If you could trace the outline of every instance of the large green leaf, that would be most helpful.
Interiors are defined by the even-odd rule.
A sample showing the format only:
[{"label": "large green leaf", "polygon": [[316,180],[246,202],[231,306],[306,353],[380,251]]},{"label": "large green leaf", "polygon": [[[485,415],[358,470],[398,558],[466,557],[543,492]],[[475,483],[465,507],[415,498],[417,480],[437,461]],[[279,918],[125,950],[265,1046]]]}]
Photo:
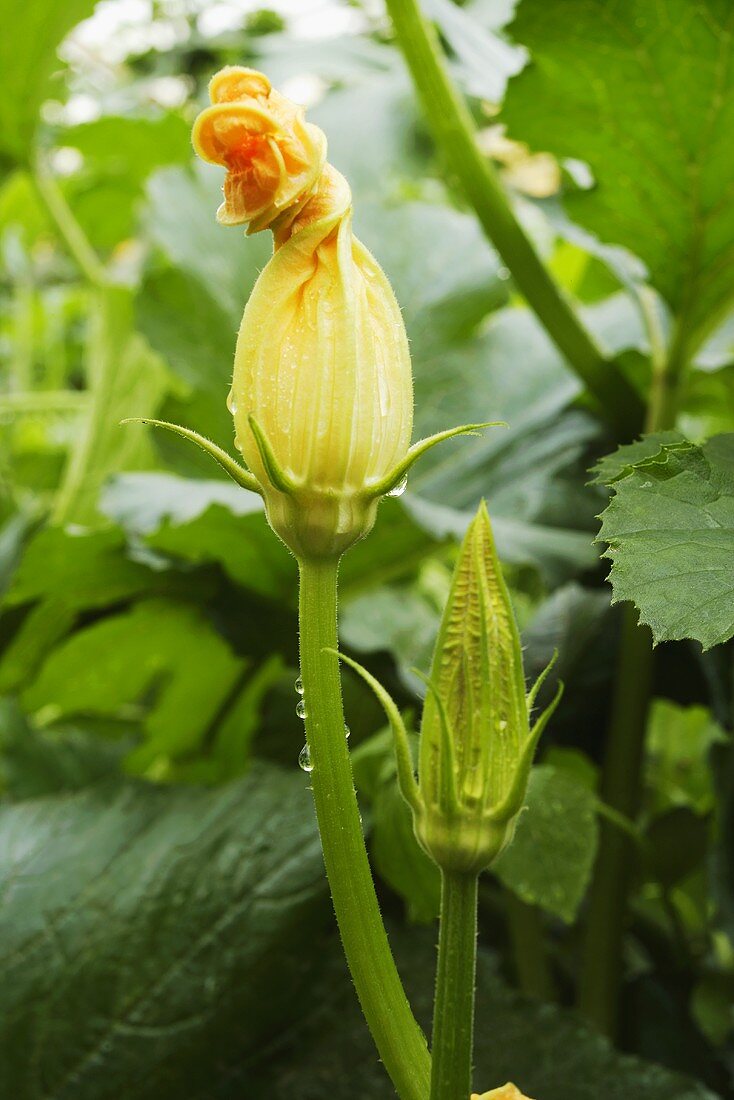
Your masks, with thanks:
[{"label": "large green leaf", "polygon": [[734,166],[729,137],[734,121],[734,11],[728,0],[672,0],[654,5],[645,0],[568,0],[561,19],[556,6],[541,0],[522,0],[511,28],[512,37],[530,49],[532,63],[509,84],[503,115],[512,137],[527,141],[532,147],[588,162],[596,182],[591,189],[573,191],[565,200],[571,216],[606,242],[623,245],[638,255],[648,267],[651,281],[699,341],[721,316],[732,297],[731,258],[734,248],[734,207],[729,199],[734,182]]},{"label": "large green leaf", "polygon": [[[615,1052],[608,1042],[587,1028],[576,1014],[527,999],[509,990],[486,951],[481,950],[478,968],[474,1088],[484,1091],[513,1080],[526,1095],[545,1100],[682,1100],[717,1100],[703,1085],[659,1067]],[[257,1077],[239,1075],[238,1082],[245,1084],[248,1100],[297,1097],[301,1100],[353,1100],[356,1086],[360,1100],[390,1100],[395,1094],[376,1056],[358,1009],[354,992],[341,967],[325,967],[322,979],[313,996],[319,1008],[302,1030],[287,1038]],[[435,964],[435,935],[432,929],[391,930],[391,937],[414,1010],[427,1029],[430,1018]],[[224,1090],[214,1093],[215,1100],[228,1100],[234,1093]],[[190,1100],[210,1100],[211,1092],[194,1093]]]},{"label": "large green leaf", "polygon": [[305,778],[260,767],[244,780],[217,790],[158,788],[136,783],[109,783],[79,794],[56,796],[0,807],[0,938],[5,979],[0,994],[0,1077],[3,1095],[23,1100],[51,1097],[81,1100],[164,1100],[205,1093],[237,1066],[273,1041],[309,1005],[309,976],[318,957],[310,948],[328,917],[320,848]]},{"label": "large green leaf", "polygon": [[137,712],[143,717],[147,739],[134,753],[131,764],[141,771],[160,759],[165,762],[196,751],[241,677],[244,665],[198,610],[171,601],[153,600],[140,602],[129,611],[102,620],[76,632],[46,659],[37,678],[25,689],[22,698],[24,707],[56,720],[79,714],[113,716]]},{"label": "large green leaf", "polygon": [[2,94],[0,98],[0,155],[22,162],[30,159],[41,104],[51,92],[51,78],[56,67],[60,66],[56,53],[58,45],[75,24],[90,15],[94,7],[94,0],[65,0],[64,4],[51,0],[11,0],[3,7],[0,43],[0,71],[2,82]]},{"label": "large green leaf", "polygon": [[598,837],[595,796],[589,788],[568,773],[547,764],[532,769],[526,800],[526,808],[519,817],[513,841],[494,863],[492,871],[524,901],[538,906],[568,923],[574,920],[586,891],[594,864]]},{"label": "large green leaf", "polygon": [[734,632],[734,434],[716,436],[701,447],[683,447],[678,443],[655,445],[653,454],[640,458],[640,452],[633,453],[631,465],[625,462],[609,463],[609,469],[620,478],[613,483],[614,496],[603,514],[599,539],[610,544],[606,555],[613,562],[610,575],[615,601],[632,600],[640,610],[641,621],[650,625],[656,642],[687,638],[696,639],[706,648],[726,641]]}]

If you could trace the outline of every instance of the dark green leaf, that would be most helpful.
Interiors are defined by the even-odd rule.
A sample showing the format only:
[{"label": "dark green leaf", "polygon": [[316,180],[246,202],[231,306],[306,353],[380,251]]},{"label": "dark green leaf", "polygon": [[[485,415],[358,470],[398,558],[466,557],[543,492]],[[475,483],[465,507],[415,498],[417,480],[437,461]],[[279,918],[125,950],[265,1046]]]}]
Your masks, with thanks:
[{"label": "dark green leaf", "polygon": [[303,1008],[312,964],[311,945],[326,916],[322,861],[309,795],[303,778],[260,767],[243,781],[217,790],[156,788],[138,783],[108,784],[86,792],[0,807],[0,888],[4,897],[0,925],[5,979],[0,996],[0,1046],[4,1093],[25,1100],[42,1095],[90,1100],[190,1098],[226,1078],[231,1067],[271,1043]]},{"label": "dark green leaf", "polygon": [[[544,1100],[698,1100],[717,1100],[703,1085],[654,1065],[616,1052],[607,1041],[585,1027],[576,1014],[527,999],[507,989],[486,951],[480,951],[478,971],[474,1088],[484,1091],[514,1080],[524,1094]],[[389,1100],[394,1094],[383,1068],[378,1062],[358,1009],[353,988],[344,974],[327,968],[314,1000],[322,1006],[309,1023],[290,1043],[286,1041],[269,1064],[254,1078],[247,1076],[247,1100],[269,1100],[273,1097],[299,1096],[299,1100],[353,1100],[355,1085],[358,1081],[359,1100]],[[427,1029],[430,1019],[435,961],[435,935],[433,930],[412,929],[403,933],[393,930],[391,937],[413,1006]],[[227,1092],[218,1092],[215,1100],[228,1100]],[[204,1100],[204,1094],[191,1100]]]},{"label": "dark green leaf", "polygon": [[613,560],[610,575],[615,602],[631,599],[640,610],[641,621],[650,624],[656,642],[693,637],[706,649],[729,638],[734,632],[734,434],[717,436],[702,446],[681,450],[674,442],[672,450],[664,447],[659,457],[646,459],[614,484],[614,497],[604,513],[599,539],[610,544],[606,556]]},{"label": "dark green leaf", "polygon": [[527,903],[536,905],[571,924],[575,918],[589,882],[594,863],[598,838],[595,795],[569,772],[545,765],[532,769],[526,800],[526,808],[519,817],[513,841],[494,863],[492,869],[503,883]]}]

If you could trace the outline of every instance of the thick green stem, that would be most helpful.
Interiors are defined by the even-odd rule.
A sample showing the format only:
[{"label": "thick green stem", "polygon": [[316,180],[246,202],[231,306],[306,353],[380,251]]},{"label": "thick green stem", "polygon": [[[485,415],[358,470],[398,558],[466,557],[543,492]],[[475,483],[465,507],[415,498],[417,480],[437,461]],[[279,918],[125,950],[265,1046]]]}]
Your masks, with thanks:
[{"label": "thick green stem", "polygon": [[[579,990],[579,1007],[602,1032],[614,1037],[618,1021],[624,931],[634,851],[634,839],[612,821],[603,819],[588,912],[582,974]],[[642,797],[644,749],[653,673],[652,635],[647,627],[638,625],[638,612],[631,603],[624,608],[616,682],[602,777],[601,798],[611,810],[635,822]],[[689,354],[682,328],[678,325],[666,357],[653,356],[653,372],[646,426],[651,433],[674,427]]]},{"label": "thick green stem", "polygon": [[528,303],[570,366],[583,382],[600,415],[612,425],[620,439],[632,437],[642,425],[643,409],[639,396],[620,370],[605,358],[546,268],[512,210],[496,172],[478,147],[474,123],[466,103],[451,83],[433,26],[424,19],[417,0],[386,0],[401,48],[411,72],[437,145],[459,182],[467,199],[474,209],[486,235],[496,248]]},{"label": "thick green stem", "polygon": [[441,912],[432,1044],[431,1100],[464,1100],[471,1093],[476,958],[478,876],[443,871],[442,875]]},{"label": "thick green stem", "polygon": [[550,1003],[556,999],[553,979],[546,954],[542,916],[537,907],[527,904],[507,889],[504,893],[508,925],[512,946],[517,982],[520,989],[524,992]]},{"label": "thick green stem", "polygon": [[300,566],[300,654],[313,794],[322,842],[325,865],[344,949],[360,1003],[381,1057],[401,1100],[427,1100],[430,1076],[430,1059],[423,1033],[414,1019],[393,960],[378,905],[365,846],[346,739],[338,661],[325,650],[337,648],[337,560],[301,561]]},{"label": "thick green stem", "polygon": [[[588,910],[583,968],[579,992],[579,1007],[602,1032],[613,1036],[617,1023],[624,930],[634,844],[631,838],[614,823],[602,819],[595,874]],[[614,810],[632,820],[636,820],[641,797],[644,742],[652,678],[652,640],[649,629],[638,625],[638,613],[631,604],[624,608],[615,691],[602,778],[601,799]]]}]

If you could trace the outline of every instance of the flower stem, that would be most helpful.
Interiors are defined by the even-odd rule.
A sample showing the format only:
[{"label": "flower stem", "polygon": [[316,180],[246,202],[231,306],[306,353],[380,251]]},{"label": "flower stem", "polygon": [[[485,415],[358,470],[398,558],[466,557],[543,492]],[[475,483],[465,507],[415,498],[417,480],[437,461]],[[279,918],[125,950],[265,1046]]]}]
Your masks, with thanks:
[{"label": "flower stem", "polygon": [[432,1042],[431,1100],[463,1100],[471,1093],[476,956],[478,879],[476,875],[443,871],[442,876],[440,929]]},{"label": "flower stem", "polygon": [[423,16],[417,0],[386,0],[400,46],[410,70],[438,148],[458,180],[486,235],[496,248],[522,294],[569,365],[582,381],[595,403],[597,412],[611,424],[621,439],[632,437],[642,424],[643,408],[639,396],[615,364],[606,359],[545,266],[512,210],[498,176],[490,162],[481,152],[476,141],[476,129],[468,107],[449,77],[434,28]]},{"label": "flower stem", "polygon": [[337,559],[300,561],[300,655],[306,717],[306,733],[312,770],[311,780],[326,870],[343,945],[360,1003],[381,1058],[402,1100],[428,1100],[430,1060],[424,1036],[412,1014],[395,966],[380,913],[365,846],[346,739],[338,661],[324,650],[337,648]]}]

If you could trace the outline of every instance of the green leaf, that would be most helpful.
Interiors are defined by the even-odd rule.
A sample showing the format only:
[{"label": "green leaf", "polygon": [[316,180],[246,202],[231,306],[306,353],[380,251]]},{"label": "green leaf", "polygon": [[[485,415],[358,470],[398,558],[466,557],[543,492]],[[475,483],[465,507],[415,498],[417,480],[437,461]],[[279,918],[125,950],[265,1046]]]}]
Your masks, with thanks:
[{"label": "green leaf", "polygon": [[[440,909],[440,874],[438,868],[419,845],[415,835],[412,813],[398,786],[393,734],[389,728],[378,732],[356,747],[351,755],[356,787],[361,799],[367,799],[370,804],[370,855],[375,871],[406,903],[408,918],[411,922],[426,923],[437,917]],[[418,739],[411,735],[411,748],[415,754]]]},{"label": "green leaf", "polygon": [[657,457],[645,459],[614,484],[614,496],[603,514],[599,541],[608,542],[614,602],[631,599],[640,611],[640,619],[651,627],[656,642],[687,638],[699,641],[705,649],[728,640],[734,633],[734,531],[734,434],[717,436],[700,447],[663,449]]},{"label": "green leaf", "polygon": [[92,390],[92,400],[78,439],[72,451],[54,509],[54,518],[57,523],[90,524],[98,518],[97,506],[100,489],[108,477],[119,470],[144,468],[152,463],[152,451],[146,434],[139,429],[119,426],[122,419],[153,414],[167,386],[167,376],[160,360],[133,327],[132,296],[128,290],[117,287],[106,287],[96,292],[92,307],[86,362],[87,385]]},{"label": "green leaf", "polygon": [[662,5],[641,0],[623,0],[612,7],[604,0],[571,0],[563,6],[563,18],[544,0],[522,0],[509,33],[531,51],[532,63],[509,84],[503,115],[511,136],[561,157],[579,158],[589,165],[597,185],[572,191],[564,198],[569,215],[604,241],[625,246],[645,261],[651,281],[681,320],[689,340],[697,344],[722,315],[733,295],[728,261],[734,249],[734,208],[728,197],[734,183],[734,165],[728,138],[734,116],[734,82],[732,10],[728,0],[670,0]]},{"label": "green leaf", "polygon": [[666,463],[670,455],[692,448],[689,442],[679,431],[671,430],[663,432],[650,434],[630,444],[622,445],[615,451],[604,457],[594,466],[592,483],[610,486],[633,471],[634,467],[650,463]]},{"label": "green leaf", "polygon": [[0,995],[0,1055],[5,1093],[17,1097],[74,1095],[79,1100],[150,1100],[207,1094],[216,1080],[225,1081],[236,1064],[267,1048],[309,1004],[310,977],[319,957],[309,951],[327,916],[325,882],[310,796],[303,777],[259,766],[244,780],[216,790],[159,788],[132,782],[107,784],[76,795],[64,795],[0,807],[0,890],[4,898],[0,923],[5,980]]},{"label": "green leaf", "polygon": [[3,32],[0,42],[0,70],[3,82],[3,94],[0,109],[0,155],[22,162],[30,160],[41,104],[52,92],[52,76],[60,64],[55,51],[70,29],[93,12],[94,0],[69,0],[61,4],[51,0],[28,0],[14,3],[3,11]]},{"label": "green leaf", "polygon": [[127,557],[123,533],[112,528],[91,532],[69,532],[56,528],[44,528],[28,544],[4,601],[10,606],[57,595],[61,596],[66,604],[76,609],[100,608],[155,589],[161,582],[161,576],[142,563]]},{"label": "green leaf", "polygon": [[[604,1038],[585,1027],[578,1014],[522,997],[507,987],[488,953],[481,948],[478,961],[474,1088],[484,1091],[513,1080],[525,1095],[547,1100],[716,1100],[714,1094],[697,1082],[653,1064],[616,1052]],[[393,1089],[376,1057],[343,965],[324,966],[321,983],[312,993],[320,1009],[257,1074],[239,1075],[238,1083],[246,1084],[248,1100],[298,1096],[313,1100],[353,1100],[356,1080],[361,1100],[391,1100]],[[413,1008],[427,1031],[430,1022],[435,964],[435,930],[390,928],[390,936]],[[220,1093],[216,1100],[226,1100],[226,1093]]]},{"label": "green leaf", "polygon": [[595,794],[568,772],[546,765],[532,768],[526,800],[526,809],[519,817],[513,841],[492,865],[492,870],[502,882],[524,901],[538,906],[568,923],[573,923],[586,891],[594,864],[598,835]]},{"label": "green leaf", "polygon": [[647,727],[646,785],[648,790],[646,804],[650,813],[656,814],[678,807],[687,807],[703,815],[714,808],[713,774],[710,759],[712,747],[726,742],[726,734],[707,708],[702,706],[682,706],[665,699],[655,699],[652,704]]},{"label": "green leaf", "polygon": [[142,601],[129,611],[100,621],[78,631],[49,655],[35,681],[22,693],[23,708],[42,713],[47,721],[80,714],[111,716],[140,713],[147,736],[145,743],[133,752],[129,766],[142,773],[154,763],[186,756],[200,748],[202,740],[241,676],[244,664],[195,608],[161,600]]},{"label": "green leaf", "polygon": [[294,601],[298,574],[293,559],[268,527],[260,497],[226,481],[192,481],[162,473],[120,475],[111,481],[103,495],[102,508],[104,514],[121,524],[131,538],[144,538],[147,545],[156,551],[193,564],[219,562],[234,582],[261,595],[284,602]]},{"label": "green leaf", "polygon": [[431,921],[438,916],[440,905],[440,875],[437,867],[420,847],[415,837],[411,810],[403,798],[395,782],[381,784],[372,806],[372,828],[370,846],[371,857],[376,871],[385,882],[405,899],[409,921],[425,923]]},{"label": "green leaf", "polygon": [[64,726],[51,730],[36,729],[28,723],[15,703],[4,699],[0,701],[0,787],[4,795],[18,801],[63,791],[76,791],[90,786],[121,771],[123,758],[131,749],[133,741],[124,727],[116,732],[123,735],[114,738],[102,737],[98,728],[93,731],[74,726]]}]

